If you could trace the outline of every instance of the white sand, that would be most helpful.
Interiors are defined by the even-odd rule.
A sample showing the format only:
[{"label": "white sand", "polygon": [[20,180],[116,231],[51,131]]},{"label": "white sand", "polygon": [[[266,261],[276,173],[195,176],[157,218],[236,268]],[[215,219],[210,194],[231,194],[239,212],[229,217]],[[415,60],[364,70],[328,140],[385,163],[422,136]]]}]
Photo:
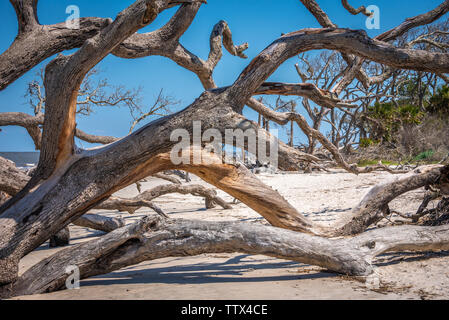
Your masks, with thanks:
[{"label": "white sand", "polygon": [[[363,283],[327,272],[317,267],[261,256],[252,256],[241,254],[205,254],[196,257],[168,258],[146,262],[105,275],[83,280],[79,290],[67,290],[41,295],[22,297],[16,299],[227,299],[440,299],[449,298],[449,255],[441,254],[397,254],[380,257],[378,272],[381,283],[379,290],[371,290]],[[258,175],[263,181],[277,190],[301,212],[313,220],[332,225],[336,217],[350,211],[374,184],[394,178],[387,173],[375,173],[357,176],[340,171],[329,174],[310,174]],[[171,217],[214,221],[229,220],[239,220],[254,223],[267,223],[257,213],[240,203],[231,210],[214,209],[206,211],[203,198],[174,194],[159,197],[155,202]],[[422,197],[422,191],[413,191],[395,200],[391,207],[406,213],[416,211]],[[21,264],[21,272],[60,249],[48,249],[46,244],[24,258]],[[88,240],[102,233],[83,228],[71,226],[72,244]],[[134,215],[121,214],[129,223],[147,214],[154,214],[151,210],[141,209]],[[138,193],[134,185],[118,192],[119,196],[130,197]],[[158,179],[153,179],[143,185],[144,190],[165,182]],[[231,197],[220,191],[219,195],[231,202]],[[192,183],[206,184],[194,176]],[[103,212],[103,214],[117,216],[116,212]]]}]

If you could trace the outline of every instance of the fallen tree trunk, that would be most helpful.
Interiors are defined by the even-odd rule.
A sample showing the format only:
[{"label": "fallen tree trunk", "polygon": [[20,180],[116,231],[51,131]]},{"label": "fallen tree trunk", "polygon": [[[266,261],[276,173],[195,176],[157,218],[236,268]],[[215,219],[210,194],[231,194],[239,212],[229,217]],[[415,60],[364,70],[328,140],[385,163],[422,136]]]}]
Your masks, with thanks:
[{"label": "fallen tree trunk", "polygon": [[[205,201],[205,205],[208,210],[219,204],[223,209],[230,209],[233,207],[219,197],[215,190],[199,185],[181,185],[181,180],[162,173],[156,173],[151,176],[172,182],[174,185],[162,185],[146,191],[133,198],[128,199],[117,197],[111,197],[96,206],[95,209],[116,210],[132,214],[141,207],[147,207],[152,209],[157,213],[163,216],[167,217],[163,210],[150,201],[160,196],[171,193],[192,194],[192,195],[204,197]],[[22,171],[17,168],[13,162],[1,157],[0,158],[0,191],[2,192],[0,200],[0,205],[9,200],[8,193],[11,197],[24,188],[30,177]],[[121,226],[123,226],[119,219],[90,214],[86,214],[73,222],[73,224],[107,232],[111,231]],[[68,244],[68,230],[62,230],[51,238],[51,244],[60,243],[64,245]],[[177,172],[182,173],[178,170],[172,170],[171,172]],[[183,177],[189,177],[185,173]]]},{"label": "fallen tree trunk", "polygon": [[[344,216],[332,227],[324,227],[311,221],[303,216],[294,208],[277,192],[262,183],[258,178],[242,165],[237,164],[218,164],[215,155],[201,151],[203,159],[210,158],[206,162],[212,164],[206,165],[181,165],[180,168],[194,173],[208,182],[215,185],[246,204],[266,218],[272,225],[289,229],[325,236],[339,236],[359,234],[372,225],[384,218],[388,211],[388,204],[397,197],[409,191],[430,185],[439,184],[443,191],[449,189],[446,180],[449,175],[449,166],[435,165],[421,167],[372,188],[356,207],[349,214]],[[129,199],[112,196],[95,206],[95,209],[116,210],[132,214],[141,207],[147,207],[152,209],[160,215],[167,217],[165,213],[151,201],[165,194],[173,193],[190,194],[205,197],[206,208],[212,208],[216,203],[225,209],[233,208],[226,202],[216,195],[216,191],[200,185],[188,185],[170,184],[159,186],[141,193],[135,197]],[[169,154],[160,155],[158,161],[172,166]],[[24,173],[17,169],[13,172],[19,177],[30,179]],[[13,181],[21,179],[12,179]]]},{"label": "fallen tree trunk", "polygon": [[106,232],[110,232],[119,228],[124,227],[125,223],[123,219],[112,217],[107,217],[97,214],[85,214],[79,218],[72,223],[77,226],[84,227]]},{"label": "fallen tree trunk", "polygon": [[446,186],[446,180],[449,175],[449,166],[431,165],[418,168],[411,172],[400,176],[396,176],[390,181],[377,185],[371,189],[358,205],[354,208],[350,214],[342,216],[340,221],[333,227],[332,236],[352,235],[357,234],[362,232],[372,225],[384,218],[389,212],[389,204],[392,200],[405,193],[414,190],[424,187],[433,185],[438,186]]},{"label": "fallen tree trunk", "polygon": [[[206,91],[189,106],[175,114],[154,121],[124,138],[109,145],[91,150],[79,150],[73,141],[76,133],[76,98],[83,79],[90,70],[131,36],[154,20],[160,12],[175,5],[198,1],[162,1],[138,0],[119,14],[115,20],[83,44],[79,50],[69,56],[58,55],[46,68],[45,79],[46,102],[40,161],[33,178],[22,191],[0,209],[0,284],[15,282],[18,276],[18,263],[22,257],[36,248],[54,234],[111,196],[115,192],[148,176],[165,170],[180,169],[194,173],[229,193],[256,210],[274,225],[299,231],[312,233],[316,228],[275,191],[234,165],[223,164],[219,166],[189,165],[175,166],[172,162],[162,159],[160,155],[166,155],[176,143],[171,138],[171,133],[176,129],[182,129],[192,135],[194,122],[201,118],[203,130],[216,129],[223,135],[228,128],[243,128],[250,122],[242,116],[242,110],[247,102],[277,68],[289,58],[307,51],[321,49],[336,50],[397,68],[428,72],[441,73],[449,72],[449,54],[398,48],[380,41],[371,39],[363,32],[344,29],[306,29],[283,35],[264,50],[250,63],[230,87]],[[291,149],[280,143],[280,165],[286,168],[297,167],[297,157],[309,160],[316,157],[295,152],[296,158],[292,156],[282,157],[283,153],[292,153]],[[178,23],[186,27],[177,34],[182,34],[191,22],[174,20],[170,22],[170,27]],[[245,45],[230,51],[241,55]],[[225,35],[225,25],[213,33]],[[192,55],[187,54],[186,60],[192,60]],[[212,55],[211,64],[218,60]],[[264,136],[271,136],[265,130]]]},{"label": "fallen tree trunk", "polygon": [[[389,211],[388,204],[394,199],[407,192],[422,187],[439,183],[439,179],[448,175],[449,166],[433,165],[419,168],[409,173],[373,187],[350,213],[342,217],[332,226],[326,227],[305,218],[286,202],[284,198],[272,189],[265,185],[243,166],[230,166],[232,174],[227,171],[227,166],[220,165],[210,166],[192,166],[188,169],[211,183],[220,182],[217,186],[239,199],[247,199],[247,204],[265,217],[272,225],[328,237],[355,235],[364,231],[370,226],[385,218]],[[161,215],[167,217],[151,200],[166,194],[173,193],[190,194],[205,197],[206,207],[210,208],[217,204],[226,209],[232,208],[229,204],[216,195],[216,191],[200,185],[184,185],[171,184],[159,186],[141,193],[135,197],[128,199],[116,197],[111,197],[95,207],[96,209],[117,210],[132,214],[141,207],[149,207]],[[302,220],[293,220],[292,217],[300,215]],[[220,177],[227,177],[228,181]],[[267,215],[262,214],[267,211]]]},{"label": "fallen tree trunk", "polygon": [[141,207],[147,207],[152,209],[163,216],[166,216],[161,209],[154,204],[152,200],[163,195],[172,193],[189,194],[204,197],[207,210],[213,208],[216,204],[221,206],[224,209],[230,209],[233,207],[218,196],[216,191],[210,188],[207,188],[201,185],[191,185],[169,184],[167,185],[163,185],[157,186],[149,190],[143,192],[132,198],[124,198],[111,196],[111,197],[95,207],[96,209],[117,210],[132,214]]},{"label": "fallen tree trunk", "polygon": [[437,227],[422,227],[410,226],[376,229],[352,238],[329,239],[264,225],[235,222],[212,222],[181,220],[166,220],[155,217],[147,217],[131,225],[121,228],[101,237],[61,251],[30,268],[13,284],[1,288],[0,296],[4,298],[16,296],[50,292],[63,289],[67,278],[66,268],[71,265],[79,268],[81,279],[103,274],[145,261],[168,257],[191,256],[207,253],[237,253],[258,254],[320,266],[339,273],[356,276],[368,276],[375,270],[372,262],[377,255],[391,251],[436,251],[449,249],[449,225]]},{"label": "fallen tree trunk", "polygon": [[[73,222],[74,225],[82,227],[86,227],[92,229],[102,231],[107,233],[119,228],[124,227],[125,223],[122,219],[111,217],[106,217],[101,215],[95,214],[85,214]],[[70,244],[70,231],[69,226],[67,226],[49,239],[49,245],[50,248],[65,246]]]},{"label": "fallen tree trunk", "polygon": [[99,204],[95,207],[96,209],[111,210],[117,210],[123,212],[129,212],[127,213],[132,214],[137,210],[142,207],[150,208],[157,213],[162,216],[168,218],[168,217],[157,205],[150,201],[143,199],[129,199],[117,197],[109,197],[108,199]]},{"label": "fallen tree trunk", "polygon": [[50,238],[49,241],[49,247],[52,248],[65,246],[70,244],[70,231],[68,226],[65,227],[65,228],[61,230]]},{"label": "fallen tree trunk", "polygon": [[145,191],[138,195],[135,199],[145,200],[150,201],[156,198],[166,194],[174,193],[187,194],[191,194],[195,196],[200,196],[205,198],[206,208],[210,209],[215,207],[215,205],[219,205],[224,209],[232,209],[232,206],[225,201],[217,195],[217,192],[213,189],[205,187],[201,185],[161,185],[149,190]]}]

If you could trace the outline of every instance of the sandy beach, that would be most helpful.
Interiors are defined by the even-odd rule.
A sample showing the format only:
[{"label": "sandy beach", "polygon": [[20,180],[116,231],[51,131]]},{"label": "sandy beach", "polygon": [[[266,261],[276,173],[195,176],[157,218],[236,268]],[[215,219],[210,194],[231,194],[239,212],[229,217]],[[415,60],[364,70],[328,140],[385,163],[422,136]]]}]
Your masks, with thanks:
[{"label": "sandy beach", "polygon": [[[82,280],[80,289],[59,291],[54,293],[20,297],[14,299],[166,299],[352,299],[449,299],[449,255],[445,253],[415,254],[392,254],[380,256],[376,261],[378,282],[370,284],[333,273],[318,267],[262,256],[253,256],[237,253],[233,254],[205,254],[193,257],[169,258],[149,261],[104,275]],[[388,173],[380,172],[356,176],[340,170],[334,170],[330,173],[294,174],[262,174],[257,176],[264,182],[280,192],[292,205],[311,219],[330,225],[338,218],[351,210],[373,185],[395,178]],[[215,209],[206,210],[202,198],[188,195],[168,194],[153,201],[172,218],[198,219],[213,221],[238,220],[250,223],[267,223],[262,217],[242,203],[235,204],[231,210]],[[392,202],[391,208],[405,213],[414,212],[422,199],[422,189],[405,194]],[[21,261],[20,273],[35,263],[61,249],[49,249],[47,242]],[[103,233],[71,225],[72,245],[86,241]],[[129,223],[154,212],[147,209],[141,209],[133,215],[115,212],[101,211],[105,215],[122,217]],[[132,185],[116,194],[123,197],[130,197],[137,194],[136,186]],[[151,177],[143,186],[143,190],[168,182]],[[228,201],[233,201],[231,197],[219,190],[218,194]],[[191,183],[208,185],[195,176]]]}]

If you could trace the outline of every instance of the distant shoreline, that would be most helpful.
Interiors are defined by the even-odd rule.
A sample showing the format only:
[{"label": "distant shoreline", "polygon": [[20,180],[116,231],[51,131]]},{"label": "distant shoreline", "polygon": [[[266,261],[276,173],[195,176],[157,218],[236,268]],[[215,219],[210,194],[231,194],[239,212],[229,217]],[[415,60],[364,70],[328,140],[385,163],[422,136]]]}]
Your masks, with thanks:
[{"label": "distant shoreline", "polygon": [[22,152],[0,152],[0,157],[1,157],[5,158],[14,162],[17,167],[22,168],[27,168],[35,166],[38,163],[39,159],[40,152],[38,151],[26,151]]}]

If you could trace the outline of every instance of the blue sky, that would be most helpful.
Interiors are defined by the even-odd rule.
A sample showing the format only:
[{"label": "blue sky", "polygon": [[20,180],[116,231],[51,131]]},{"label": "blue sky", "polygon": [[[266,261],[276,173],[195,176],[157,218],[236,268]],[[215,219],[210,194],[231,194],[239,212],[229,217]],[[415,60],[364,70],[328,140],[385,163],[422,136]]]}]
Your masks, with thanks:
[{"label": "blue sky", "polygon": [[[194,22],[181,39],[182,44],[202,58],[207,58],[209,50],[209,36],[214,24],[221,20],[226,20],[230,26],[236,45],[247,41],[251,46],[246,52],[249,58],[245,60],[232,56],[226,51],[213,76],[218,86],[223,86],[231,84],[252,58],[283,33],[311,27],[320,27],[315,19],[302,5],[298,0],[208,0],[208,4],[202,6]],[[102,77],[107,77],[113,85],[124,85],[129,88],[143,87],[144,105],[150,105],[161,88],[168,94],[181,101],[179,108],[187,107],[203,90],[201,84],[194,74],[178,66],[169,59],[154,56],[140,59],[128,60],[108,56],[97,67],[103,71]],[[133,2],[132,0],[40,0],[38,8],[39,17],[41,24],[49,24],[61,22],[67,18],[66,7],[70,5],[77,5],[80,9],[81,16],[115,17],[120,11]],[[443,0],[350,0],[352,6],[367,5],[377,5],[381,12],[381,30],[366,30],[370,36],[374,36],[395,26],[408,17],[414,16],[435,8]],[[126,135],[132,120],[127,108],[115,109],[100,108],[90,117],[78,117],[78,128],[93,134],[119,136]],[[52,59],[52,57],[37,66],[0,93],[0,112],[33,112],[24,97],[27,83],[36,78],[36,73]],[[339,26],[355,29],[365,29],[365,17],[361,15],[353,16],[345,11],[338,0],[318,0],[319,4]],[[4,127],[0,133],[0,151],[34,151],[34,145],[24,129],[15,127]],[[0,5],[0,21],[3,21],[0,42],[0,52],[5,51],[15,38],[17,31],[17,24],[14,11],[8,0],[1,0]],[[272,76],[270,81],[299,82],[294,66],[296,57],[283,64]],[[173,8],[162,13],[153,24],[140,31],[147,32],[158,28],[164,24],[177,9]],[[254,120],[255,113],[245,109],[244,114]],[[296,143],[305,138],[296,130]],[[280,137],[285,140],[285,132],[281,130]],[[83,147],[89,146],[84,143]]]}]

